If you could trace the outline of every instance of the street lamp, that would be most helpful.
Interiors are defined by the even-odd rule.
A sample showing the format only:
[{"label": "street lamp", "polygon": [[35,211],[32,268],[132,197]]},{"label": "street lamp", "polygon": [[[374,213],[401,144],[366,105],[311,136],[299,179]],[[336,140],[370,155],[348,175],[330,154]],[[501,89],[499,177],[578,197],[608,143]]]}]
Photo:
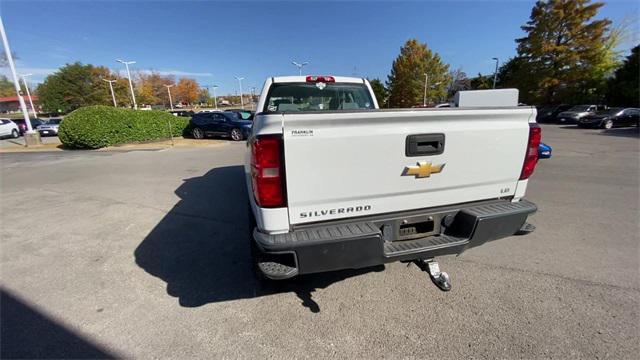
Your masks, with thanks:
[{"label": "street lamp", "polygon": [[495,58],[491,58],[496,62],[494,74],[493,87],[494,90],[496,88],[497,74],[499,63],[499,59],[497,57],[493,57]]},{"label": "street lamp", "polygon": [[174,84],[169,84],[171,85],[163,85],[167,88],[170,104],[170,108],[172,112],[173,110],[172,99],[171,95],[170,88],[174,86]]},{"label": "street lamp", "polygon": [[130,73],[129,66],[129,65],[137,63],[134,61],[125,61],[118,59],[115,60],[125,65],[129,82],[134,108],[135,109],[137,110],[137,105],[136,101]]},{"label": "street lamp", "polygon": [[27,96],[30,103],[31,108],[33,113],[34,118],[37,118],[37,114],[35,108],[33,104],[31,95],[30,94],[29,88],[26,81],[26,77],[34,75],[30,73],[28,74],[22,74],[21,77],[23,81],[24,86],[26,90]]},{"label": "street lamp", "polygon": [[[31,127],[31,123],[29,119],[27,108],[21,93],[19,82],[17,74],[15,70],[15,66],[10,48],[1,16],[0,17],[0,35],[1,35],[7,61],[9,65],[13,79],[14,86],[16,91],[27,129],[27,134],[31,135],[35,133]],[[25,136],[25,144],[29,146],[29,141],[27,141],[27,136]],[[36,143],[40,143],[39,138],[37,138]]]},{"label": "street lamp", "polygon": [[301,76],[302,68],[310,63],[308,62],[299,63],[295,61],[292,61],[292,64],[297,67],[299,71],[299,75]]},{"label": "street lamp", "polygon": [[116,99],[115,96],[112,83],[117,82],[117,80],[113,80],[101,79],[104,81],[109,83],[110,90],[114,106],[115,107],[117,107]]},{"label": "street lamp", "polygon": [[241,103],[241,109],[244,109],[243,97],[242,92],[242,83],[241,81],[245,78],[243,77],[239,77],[235,76],[236,79],[238,80],[239,84],[240,99]]},{"label": "street lamp", "polygon": [[218,108],[216,92],[216,90],[218,87],[217,85],[213,85],[212,87],[213,91],[214,103],[216,111]]},{"label": "street lamp", "polygon": [[424,91],[423,100],[423,106],[426,107],[427,103],[427,97],[428,79],[428,74],[426,73],[424,73],[425,77]]}]

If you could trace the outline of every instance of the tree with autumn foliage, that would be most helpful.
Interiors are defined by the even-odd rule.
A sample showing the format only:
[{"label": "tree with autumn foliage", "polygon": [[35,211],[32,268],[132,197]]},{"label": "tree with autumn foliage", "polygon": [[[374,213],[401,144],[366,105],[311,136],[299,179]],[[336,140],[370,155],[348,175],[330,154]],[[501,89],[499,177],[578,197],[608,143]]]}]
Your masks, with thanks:
[{"label": "tree with autumn foliage", "polygon": [[156,72],[149,73],[142,73],[138,74],[136,84],[136,93],[137,101],[142,104],[156,105],[161,104],[168,108],[169,104],[168,92],[165,85],[175,85],[175,78],[172,76],[163,76]]},{"label": "tree with autumn foliage", "polygon": [[[177,84],[174,88],[175,90],[175,102],[178,102],[187,104],[191,104],[197,101],[199,97],[200,93],[200,87],[198,83],[193,79],[185,78],[181,78]],[[174,92],[172,90],[172,95]]]},{"label": "tree with autumn foliage", "polygon": [[501,78],[501,85],[508,81],[520,88],[522,100],[529,103],[543,103],[550,104],[566,102],[580,102],[601,100],[606,85],[606,81],[617,65],[615,49],[616,38],[611,31],[611,22],[608,18],[594,19],[603,3],[586,0],[551,0],[537,2],[533,8],[528,22],[520,28],[526,32],[526,36],[516,40],[518,55],[503,66],[503,77],[507,70],[511,70],[510,79]]},{"label": "tree with autumn foliage", "polygon": [[451,81],[451,76],[449,73],[449,66],[443,62],[439,55],[415,39],[409,39],[400,50],[400,54],[393,62],[391,71],[387,81],[387,88],[389,92],[389,105],[392,107],[407,107],[422,104],[423,100],[425,80],[425,72],[428,76],[428,80],[427,99],[431,100],[444,99],[447,95],[447,89]]}]

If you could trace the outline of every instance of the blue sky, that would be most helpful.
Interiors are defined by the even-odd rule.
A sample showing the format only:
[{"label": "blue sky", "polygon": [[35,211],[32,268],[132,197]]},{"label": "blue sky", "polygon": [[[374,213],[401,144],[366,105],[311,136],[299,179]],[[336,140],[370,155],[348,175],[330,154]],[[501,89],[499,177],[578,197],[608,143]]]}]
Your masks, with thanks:
[{"label": "blue sky", "polygon": [[[534,1],[505,1],[343,2],[261,2],[167,1],[144,2],[138,1],[20,1],[0,0],[0,9],[13,51],[19,55],[18,67],[20,72],[33,72],[35,81],[41,81],[46,75],[64,64],[77,61],[107,66],[119,71],[123,67],[115,62],[116,58],[137,60],[134,69],[196,78],[202,85],[218,84],[221,94],[232,93],[238,88],[234,76],[244,76],[244,89],[255,86],[259,89],[267,76],[298,73],[290,60],[311,61],[305,70],[310,74],[356,75],[385,79],[401,45],[409,38],[417,38],[439,53],[445,61],[455,68],[460,67],[470,75],[493,73],[493,57],[507,59],[515,54],[515,38],[522,36],[520,26],[527,21]],[[609,1],[599,14],[619,23],[626,19],[633,22],[634,36],[622,46],[627,49],[638,40],[638,19],[640,8],[638,1]]]}]

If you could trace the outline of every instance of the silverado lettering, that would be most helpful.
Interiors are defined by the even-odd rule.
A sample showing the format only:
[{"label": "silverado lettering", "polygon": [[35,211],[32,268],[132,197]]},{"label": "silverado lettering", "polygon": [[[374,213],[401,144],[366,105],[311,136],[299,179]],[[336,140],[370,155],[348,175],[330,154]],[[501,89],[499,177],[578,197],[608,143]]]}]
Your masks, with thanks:
[{"label": "silverado lettering", "polygon": [[338,208],[323,210],[314,211],[302,212],[298,215],[302,218],[323,216],[330,215],[341,214],[345,214],[357,212],[367,211],[371,210],[371,205],[366,205],[364,206],[359,206],[342,208]]}]

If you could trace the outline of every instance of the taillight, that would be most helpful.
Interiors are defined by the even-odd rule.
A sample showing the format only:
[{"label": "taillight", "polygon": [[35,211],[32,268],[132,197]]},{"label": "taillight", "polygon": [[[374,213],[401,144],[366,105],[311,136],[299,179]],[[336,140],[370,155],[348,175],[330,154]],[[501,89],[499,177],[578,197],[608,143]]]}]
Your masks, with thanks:
[{"label": "taillight", "polygon": [[306,78],[306,82],[335,82],[335,78],[332,76],[307,76]]},{"label": "taillight", "polygon": [[285,186],[283,169],[282,138],[280,135],[268,135],[258,137],[252,141],[252,154],[251,163],[253,191],[257,205],[261,207],[279,207],[286,206],[285,193]]},{"label": "taillight", "polygon": [[541,141],[541,130],[540,126],[536,123],[529,123],[529,134],[527,148],[525,157],[521,173],[520,180],[524,180],[529,178],[533,173],[538,160],[538,148]]}]

